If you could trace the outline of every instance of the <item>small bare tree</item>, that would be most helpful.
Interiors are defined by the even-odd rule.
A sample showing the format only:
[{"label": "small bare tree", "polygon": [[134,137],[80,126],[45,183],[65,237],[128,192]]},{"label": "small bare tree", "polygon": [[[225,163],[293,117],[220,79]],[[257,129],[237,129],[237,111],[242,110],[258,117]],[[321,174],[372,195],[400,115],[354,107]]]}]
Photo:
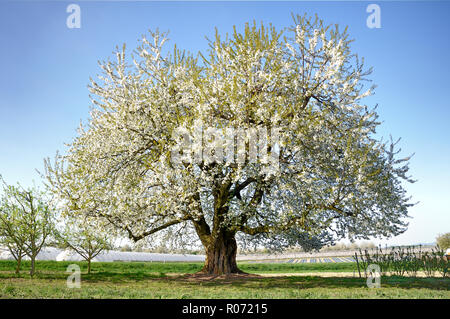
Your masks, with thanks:
[{"label": "small bare tree", "polygon": [[88,264],[88,274],[91,274],[91,261],[101,252],[112,248],[112,242],[111,235],[105,231],[100,230],[99,226],[94,220],[87,218],[81,218],[66,217],[63,229],[57,233],[57,238],[61,245],[62,246],[71,250],[79,254],[82,258],[86,260]]}]

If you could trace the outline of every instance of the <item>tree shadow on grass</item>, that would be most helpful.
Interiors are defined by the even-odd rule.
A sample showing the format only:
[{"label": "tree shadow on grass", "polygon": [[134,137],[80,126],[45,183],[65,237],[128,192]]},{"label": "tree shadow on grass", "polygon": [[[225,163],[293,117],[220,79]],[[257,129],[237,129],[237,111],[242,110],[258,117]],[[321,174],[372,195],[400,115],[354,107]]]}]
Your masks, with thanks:
[{"label": "tree shadow on grass", "polygon": [[[102,282],[110,282],[114,283],[127,282],[138,282],[147,280],[164,279],[170,278],[165,273],[161,273],[155,272],[156,273],[140,272],[130,272],[98,271],[92,271],[90,275],[85,272],[81,272],[81,280],[87,282],[95,283]],[[59,271],[60,272],[37,271],[33,277],[33,279],[50,280],[66,280],[70,273]],[[11,272],[0,272],[0,279],[19,280],[30,280],[31,278],[28,271],[22,271],[18,274]]]},{"label": "tree shadow on grass", "polygon": [[105,271],[100,271],[102,272],[97,272],[89,274],[82,274],[82,280],[88,282],[111,282],[115,283],[128,282],[138,282],[150,280],[158,280],[170,278],[164,273],[156,273],[140,272],[120,273]]},{"label": "tree shadow on grass", "polygon": [[[229,285],[235,287],[262,289],[279,288],[295,288],[299,289],[322,288],[363,288],[367,287],[366,278],[342,277],[301,276],[283,276],[265,277],[254,275],[247,277],[228,277],[221,276],[213,278],[209,280],[194,280],[189,276],[182,276],[170,279],[186,285],[191,285],[200,284],[205,287],[225,286]],[[399,288],[403,289],[422,288],[437,290],[450,290],[450,278],[418,278],[408,277],[390,276],[381,278],[381,288]]]},{"label": "tree shadow on grass", "polygon": [[[303,276],[261,276],[254,274],[244,274],[229,276],[212,276],[197,274],[175,274],[169,275],[164,272],[150,272],[144,268],[142,270],[138,269],[133,269],[133,271],[116,271],[94,270],[90,275],[83,271],[81,274],[82,281],[90,283],[137,283],[157,281],[163,281],[186,287],[193,287],[201,285],[203,287],[227,287],[261,289],[279,288],[296,289],[325,288],[363,288],[367,287],[366,278],[350,277],[327,277],[307,275]],[[422,288],[434,290],[450,290],[450,278],[426,277],[427,278],[419,277],[419,278],[396,276],[387,276],[381,278],[381,288],[399,288],[403,289]],[[69,274],[64,271],[47,271],[43,270],[37,272],[34,278],[38,279],[53,280],[66,280]],[[31,279],[27,271],[22,271],[18,276],[12,272],[0,271],[0,279],[23,280]]]}]

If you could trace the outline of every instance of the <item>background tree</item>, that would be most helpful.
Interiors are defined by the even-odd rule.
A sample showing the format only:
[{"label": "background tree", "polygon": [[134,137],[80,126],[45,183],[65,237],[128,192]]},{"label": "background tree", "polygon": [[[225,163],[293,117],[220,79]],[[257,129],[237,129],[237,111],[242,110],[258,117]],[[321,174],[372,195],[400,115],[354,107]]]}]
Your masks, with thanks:
[{"label": "background tree", "polygon": [[3,186],[3,196],[0,208],[0,233],[4,243],[17,261],[16,273],[20,272],[20,265],[22,258],[26,255],[30,258],[31,264],[30,275],[33,276],[35,272],[35,261],[37,256],[45,244],[48,238],[52,235],[54,223],[52,213],[44,198],[44,193],[35,188],[25,189],[19,185],[17,186],[7,185],[2,178]]},{"label": "background tree", "polygon": [[25,243],[27,239],[27,235],[20,223],[20,210],[12,205],[10,201],[11,195],[15,190],[13,186],[8,186],[0,176],[3,192],[0,204],[0,243],[6,247],[18,264],[15,271],[17,275],[20,272],[22,259],[25,255]]},{"label": "background tree", "polygon": [[[193,55],[174,49],[172,54],[165,54],[166,33],[150,32],[151,39],[144,38],[132,55],[132,64],[125,58],[126,48],[117,49],[116,60],[101,63],[103,74],[89,85],[94,105],[89,123],[81,128],[65,156],[57,156],[54,165],[46,159],[46,177],[56,196],[76,214],[95,216],[107,227],[113,226],[135,241],[169,230],[190,241],[195,234],[206,249],[206,261],[202,271],[213,274],[240,272],[236,263],[237,240],[244,244],[249,241],[275,249],[298,244],[306,250],[315,249],[341,238],[368,239],[372,236],[390,236],[402,233],[408,227],[404,219],[410,205],[401,181],[413,182],[407,175],[409,158],[397,159],[395,144],[377,140],[374,135],[378,122],[376,112],[360,102],[373,92],[363,84],[370,72],[351,50],[347,31],[324,24],[320,19],[296,16],[292,27],[278,32],[272,25],[246,25],[242,33],[237,30],[223,39],[216,30],[215,40],[210,41],[208,54]],[[257,161],[251,161],[256,128],[270,132],[266,142],[256,146],[260,155]],[[217,153],[210,150],[211,143],[235,151],[229,161],[211,160]],[[232,134],[232,139],[223,139],[207,131],[220,128],[244,130],[244,138]],[[180,142],[180,130],[189,137],[201,136],[186,148]]]},{"label": "background tree", "polygon": [[436,242],[440,249],[445,250],[450,248],[450,233],[444,233],[446,234],[441,234],[436,238]]},{"label": "background tree", "polygon": [[77,253],[88,262],[88,274],[91,274],[91,261],[102,252],[112,248],[113,237],[102,229],[98,227],[97,221],[87,217],[79,217],[77,218],[69,217],[64,218],[64,225],[62,230],[58,231],[56,236],[59,242],[61,247],[67,248]]}]

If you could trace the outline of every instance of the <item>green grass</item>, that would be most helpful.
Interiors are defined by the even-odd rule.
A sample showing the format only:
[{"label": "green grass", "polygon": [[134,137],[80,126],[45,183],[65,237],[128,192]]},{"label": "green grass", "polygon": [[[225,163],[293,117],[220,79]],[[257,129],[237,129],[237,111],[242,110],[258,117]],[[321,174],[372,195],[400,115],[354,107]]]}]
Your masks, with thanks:
[{"label": "green grass", "polygon": [[367,289],[365,279],[353,278],[354,264],[267,264],[245,263],[240,264],[240,268],[246,272],[271,274],[277,273],[328,272],[350,272],[348,277],[292,276],[206,280],[194,280],[182,274],[196,272],[202,268],[202,263],[127,263],[123,262],[105,263],[93,263],[93,271],[90,275],[86,274],[86,262],[77,262],[82,270],[80,289],[70,289],[65,285],[68,274],[64,271],[71,262],[37,261],[37,275],[32,280],[27,273],[29,262],[24,262],[22,272],[17,277],[13,272],[15,265],[14,261],[0,261],[0,298],[200,298],[446,298],[450,298],[450,278],[431,278],[383,277],[381,282],[382,288],[376,289]]},{"label": "green grass", "polygon": [[[167,262],[169,263],[157,262],[97,262],[92,264],[92,270],[96,273],[104,273],[119,274],[126,273],[130,275],[139,275],[161,273],[178,273],[182,274],[189,273],[195,273],[201,270],[203,263],[199,262]],[[244,262],[239,264],[240,269],[249,273],[294,273],[317,272],[352,272],[357,270],[355,263],[314,263],[310,264],[302,263],[252,263]],[[87,271],[87,262],[74,262],[64,261],[60,262],[54,261],[36,261],[36,268],[40,273],[53,272],[61,272],[65,273],[69,264],[78,264],[82,270]],[[15,261],[9,260],[0,260],[0,272],[5,271],[9,272],[15,268]],[[30,261],[22,261],[22,272],[26,273],[26,269],[30,267]]]},{"label": "green grass", "polygon": [[[141,276],[148,274],[163,273],[193,273],[197,272],[201,269],[203,264],[198,262],[187,263],[183,262],[174,262],[170,263],[156,262],[96,262],[91,264],[92,271],[97,274],[106,273],[123,276],[123,274]],[[82,271],[87,271],[87,262],[58,261],[36,261],[36,267],[39,277],[39,274],[51,272],[52,273],[64,273],[69,265],[74,264],[79,265]],[[0,260],[0,273],[3,271],[11,271],[15,269],[16,261],[8,260]],[[22,272],[25,273],[30,266],[30,261],[22,261]]]},{"label": "green grass", "polygon": [[357,267],[356,263],[242,263],[238,266],[244,271],[250,273],[293,273],[316,272],[357,272]]}]

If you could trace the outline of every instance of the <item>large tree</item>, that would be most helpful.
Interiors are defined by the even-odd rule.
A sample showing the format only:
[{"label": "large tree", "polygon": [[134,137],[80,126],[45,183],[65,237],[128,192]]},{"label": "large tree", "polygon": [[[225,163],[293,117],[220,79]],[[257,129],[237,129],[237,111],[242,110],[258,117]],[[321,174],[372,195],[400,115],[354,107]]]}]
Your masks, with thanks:
[{"label": "large tree", "polygon": [[[412,181],[407,175],[409,159],[397,159],[393,144],[376,139],[377,113],[360,101],[373,92],[363,83],[371,72],[351,50],[347,30],[340,31],[337,26],[326,26],[320,19],[296,16],[292,27],[278,32],[272,25],[246,24],[242,33],[237,30],[223,39],[216,30],[215,40],[209,40],[209,53],[194,55],[174,49],[170,55],[163,47],[167,39],[164,33],[150,32],[151,38],[144,37],[129,61],[125,55],[127,48],[117,49],[116,60],[99,63],[104,73],[90,84],[93,106],[88,124],[81,127],[65,156],[57,156],[55,165],[46,160],[46,175],[53,190],[75,213],[93,216],[118,229],[135,241],[169,230],[182,236],[197,235],[207,252],[203,272],[215,274],[239,272],[236,262],[237,240],[252,240],[277,248],[296,243],[309,250],[344,237],[357,238],[397,235],[406,229],[405,217],[410,204],[401,181]],[[221,147],[229,151],[226,160],[221,160]]]}]

